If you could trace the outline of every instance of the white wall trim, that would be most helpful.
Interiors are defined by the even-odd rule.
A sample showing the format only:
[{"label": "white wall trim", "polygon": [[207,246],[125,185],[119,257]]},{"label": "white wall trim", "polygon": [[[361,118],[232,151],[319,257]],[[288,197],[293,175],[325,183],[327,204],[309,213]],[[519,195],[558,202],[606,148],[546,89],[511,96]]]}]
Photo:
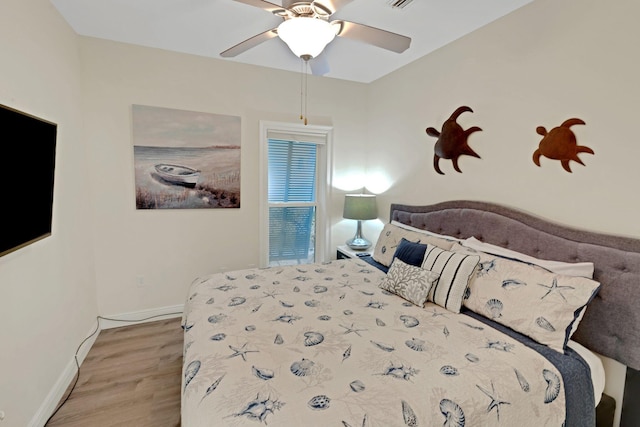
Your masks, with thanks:
[{"label": "white wall trim", "polygon": [[131,325],[132,324],[144,323],[172,318],[181,316],[184,308],[183,304],[156,308],[132,312],[100,316],[100,329],[102,330]]},{"label": "white wall trim", "polygon": [[[81,366],[85,358],[99,335],[99,331],[139,323],[144,323],[178,317],[182,315],[184,304],[150,309],[133,312],[102,316],[94,322],[86,336],[86,340],[78,350],[78,362]],[[77,369],[74,354],[63,370],[58,379],[48,394],[38,410],[27,426],[32,427],[43,427],[50,416],[64,395],[67,389],[74,379],[77,372]]]}]

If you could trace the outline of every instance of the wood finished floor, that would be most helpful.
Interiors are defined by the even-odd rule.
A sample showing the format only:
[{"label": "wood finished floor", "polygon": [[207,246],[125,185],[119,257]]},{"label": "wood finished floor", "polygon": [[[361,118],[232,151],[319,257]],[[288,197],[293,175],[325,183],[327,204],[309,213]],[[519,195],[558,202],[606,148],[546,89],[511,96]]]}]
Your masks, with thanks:
[{"label": "wood finished floor", "polygon": [[110,329],[101,331],[81,366],[78,383],[67,401],[45,426],[49,427],[109,427],[113,426],[152,427],[171,427],[180,426],[180,397],[183,337],[179,318],[158,321]]}]

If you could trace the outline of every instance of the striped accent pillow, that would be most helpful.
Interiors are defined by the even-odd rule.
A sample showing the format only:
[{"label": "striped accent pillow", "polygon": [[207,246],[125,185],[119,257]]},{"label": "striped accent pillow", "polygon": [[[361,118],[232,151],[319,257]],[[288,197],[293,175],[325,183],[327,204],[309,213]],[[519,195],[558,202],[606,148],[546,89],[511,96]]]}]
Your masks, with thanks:
[{"label": "striped accent pillow", "polygon": [[448,251],[432,245],[428,244],[422,264],[422,268],[439,274],[439,279],[431,288],[428,296],[428,300],[455,313],[459,313],[464,295],[468,285],[469,280],[473,277],[475,270],[479,262],[480,257],[476,255],[472,255],[461,253]]}]

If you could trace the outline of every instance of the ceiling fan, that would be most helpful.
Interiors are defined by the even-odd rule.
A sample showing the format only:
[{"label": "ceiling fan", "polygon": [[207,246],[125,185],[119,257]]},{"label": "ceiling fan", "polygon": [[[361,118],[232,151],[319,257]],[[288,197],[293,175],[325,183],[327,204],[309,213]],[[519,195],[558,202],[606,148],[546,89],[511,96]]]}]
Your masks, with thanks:
[{"label": "ceiling fan", "polygon": [[294,54],[307,62],[313,59],[310,63],[313,74],[325,74],[328,70],[328,64],[322,57],[318,58],[325,46],[333,40],[335,36],[356,40],[398,53],[404,52],[410,45],[411,38],[381,29],[343,20],[328,21],[330,17],[339,9],[354,0],[297,1],[293,0],[282,0],[282,6],[263,0],[233,0],[238,2],[260,8],[282,18],[283,22],[278,27],[267,30],[241,42],[219,54],[223,57],[234,57],[262,43],[275,37],[279,37],[287,44]]}]

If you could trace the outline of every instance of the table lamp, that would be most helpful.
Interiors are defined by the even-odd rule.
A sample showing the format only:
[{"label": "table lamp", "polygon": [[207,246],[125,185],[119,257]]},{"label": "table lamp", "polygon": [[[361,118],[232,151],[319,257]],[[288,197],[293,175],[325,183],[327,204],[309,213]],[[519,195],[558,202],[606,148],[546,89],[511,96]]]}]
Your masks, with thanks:
[{"label": "table lamp", "polygon": [[346,243],[352,250],[364,250],[370,247],[372,243],[362,236],[362,221],[367,220],[376,219],[377,215],[376,196],[365,194],[346,194],[343,215],[344,218],[357,220],[357,228],[355,236],[351,239],[347,240]]}]

